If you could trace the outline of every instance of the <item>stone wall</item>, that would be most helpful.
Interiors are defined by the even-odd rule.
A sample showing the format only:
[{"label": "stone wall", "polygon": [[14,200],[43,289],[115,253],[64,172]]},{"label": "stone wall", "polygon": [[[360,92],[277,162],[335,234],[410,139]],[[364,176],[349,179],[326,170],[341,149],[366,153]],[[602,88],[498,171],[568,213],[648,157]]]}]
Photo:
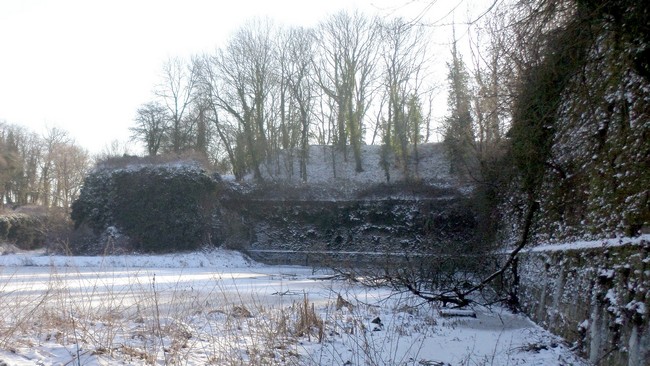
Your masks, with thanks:
[{"label": "stone wall", "polygon": [[518,264],[520,302],[524,312],[540,325],[574,343],[578,352],[597,365],[626,365],[635,366],[650,365],[650,289],[650,242],[646,239],[617,243],[613,245],[591,245],[568,248],[555,247],[537,248],[521,255]]},{"label": "stone wall", "polygon": [[466,250],[471,250],[476,224],[474,213],[466,207],[466,200],[458,196],[420,199],[403,199],[315,201],[269,200],[235,200],[223,201],[223,210],[219,216],[224,219],[221,225],[224,231],[220,236],[226,240],[225,246],[248,251],[269,251],[266,255],[277,256],[271,251],[322,252],[355,252],[356,257],[365,253],[421,253],[442,252],[459,244],[467,245]]},{"label": "stone wall", "polygon": [[[430,258],[422,259],[421,255],[435,253],[434,258],[449,258],[478,253],[478,249],[489,250],[477,240],[478,225],[475,211],[470,198],[459,191],[426,189],[416,194],[400,195],[395,192],[352,194],[329,200],[320,198],[319,194],[292,189],[286,192],[268,188],[260,193],[228,194],[222,199],[214,237],[224,238],[223,246],[246,251],[258,260],[270,263],[288,263],[306,265],[348,264],[355,266],[377,263],[404,265],[398,259],[406,254],[430,265]],[[543,327],[561,336],[575,345],[576,351],[597,365],[650,365],[650,236],[646,235],[640,238],[536,247],[520,254],[515,272],[517,291],[522,310]]]}]

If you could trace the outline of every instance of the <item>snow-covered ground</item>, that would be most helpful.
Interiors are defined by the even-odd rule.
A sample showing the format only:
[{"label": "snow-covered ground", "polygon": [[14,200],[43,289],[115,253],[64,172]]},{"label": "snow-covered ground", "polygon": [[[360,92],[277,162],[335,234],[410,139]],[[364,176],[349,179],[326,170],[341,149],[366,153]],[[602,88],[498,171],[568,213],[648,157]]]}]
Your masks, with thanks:
[{"label": "snow-covered ground", "polygon": [[367,288],[335,278],[328,271],[296,266],[268,266],[249,261],[236,252],[216,251],[154,256],[80,257],[46,256],[35,252],[0,255],[0,365],[177,365],[528,365],[586,365],[568,350],[568,346],[521,315],[511,313],[499,307],[476,307],[467,312],[446,311],[405,294],[398,294],[387,288]]},{"label": "snow-covered ground", "polygon": [[[352,150],[349,148],[347,160],[342,152],[332,146],[318,145],[310,145],[306,167],[308,183],[320,184],[324,183],[337,184],[344,182],[349,185],[362,184],[376,184],[386,182],[386,172],[381,163],[382,149],[381,145],[363,145],[361,148],[363,172],[357,172]],[[417,155],[412,150],[408,168],[408,171],[412,178],[416,177],[426,182],[447,185],[454,184],[457,180],[449,174],[449,164],[445,156],[444,146],[440,143],[427,143],[418,145]],[[286,150],[281,156],[278,162],[262,164],[260,169],[266,180],[273,181],[292,182],[296,183],[300,182],[300,170],[298,153],[294,151],[294,156],[288,156]],[[405,181],[404,169],[392,154],[388,155],[389,162],[388,166],[391,182]],[[252,175],[247,178],[252,180]],[[339,189],[343,188],[339,185]]]}]

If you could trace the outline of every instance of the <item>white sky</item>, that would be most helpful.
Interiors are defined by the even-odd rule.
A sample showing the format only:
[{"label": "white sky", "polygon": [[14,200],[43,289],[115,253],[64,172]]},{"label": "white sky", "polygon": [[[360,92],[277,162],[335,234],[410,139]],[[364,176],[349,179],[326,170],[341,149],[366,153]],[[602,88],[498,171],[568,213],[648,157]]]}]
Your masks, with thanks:
[{"label": "white sky", "polygon": [[[41,134],[46,128],[55,127],[67,130],[77,143],[95,154],[115,140],[126,142],[137,106],[152,99],[152,90],[158,81],[163,62],[170,57],[186,57],[203,52],[211,52],[226,41],[229,35],[247,20],[257,16],[267,16],[282,24],[314,25],[328,14],[341,9],[360,9],[368,13],[392,14],[396,8],[415,14],[435,0],[318,0],[284,0],[280,1],[248,0],[217,1],[203,0],[0,0],[0,121],[21,125]],[[427,14],[437,20],[460,2],[463,13],[476,4],[459,0],[435,6]],[[442,66],[448,54],[448,47],[443,48]],[[442,35],[450,40],[452,35]]]}]

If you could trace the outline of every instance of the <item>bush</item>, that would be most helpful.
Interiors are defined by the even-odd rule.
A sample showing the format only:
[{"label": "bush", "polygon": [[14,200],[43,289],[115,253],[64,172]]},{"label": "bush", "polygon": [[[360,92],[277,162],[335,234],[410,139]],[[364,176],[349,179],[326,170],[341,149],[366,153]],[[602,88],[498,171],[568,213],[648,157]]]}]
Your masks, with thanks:
[{"label": "bush", "polygon": [[145,252],[164,252],[195,249],[210,240],[211,219],[214,207],[217,181],[196,165],[175,163],[175,164],[131,166],[124,168],[96,170],[87,178],[79,198],[72,206],[72,217],[77,227],[88,224],[98,236],[110,227],[114,227],[122,234],[128,236],[132,249]]},{"label": "bush", "polygon": [[19,248],[25,250],[30,250],[42,247],[46,241],[44,226],[45,226],[45,218],[40,215],[30,215],[22,213],[10,213],[0,215],[0,241],[8,242],[14,244]]}]

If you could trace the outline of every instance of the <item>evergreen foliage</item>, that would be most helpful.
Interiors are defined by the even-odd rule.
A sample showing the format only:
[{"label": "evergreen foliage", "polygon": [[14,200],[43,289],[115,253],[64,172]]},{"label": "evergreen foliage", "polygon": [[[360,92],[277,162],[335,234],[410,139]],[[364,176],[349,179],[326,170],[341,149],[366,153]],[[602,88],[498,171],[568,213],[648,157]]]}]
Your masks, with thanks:
[{"label": "evergreen foliage", "polygon": [[216,187],[216,181],[201,169],[191,165],[147,165],[135,167],[112,169],[104,168],[91,173],[86,180],[79,199],[74,204],[72,210],[72,218],[77,226],[87,224],[99,235],[110,227],[116,227],[121,234],[128,236],[133,249],[144,252],[163,252],[195,249],[201,245],[210,241],[210,224]]},{"label": "evergreen foliage", "polygon": [[44,226],[45,228],[45,217],[41,215],[30,215],[21,213],[0,214],[0,241],[13,243],[21,249],[30,250],[44,246],[46,240]]},{"label": "evergreen foliage", "polygon": [[472,128],[472,117],[469,84],[469,75],[461,56],[457,50],[455,41],[452,50],[452,62],[448,64],[449,72],[448,76],[449,86],[448,100],[450,115],[446,118],[444,126],[444,143],[447,148],[450,164],[450,169],[451,173],[464,176],[470,164],[472,153],[472,145],[474,142],[474,136]]}]

